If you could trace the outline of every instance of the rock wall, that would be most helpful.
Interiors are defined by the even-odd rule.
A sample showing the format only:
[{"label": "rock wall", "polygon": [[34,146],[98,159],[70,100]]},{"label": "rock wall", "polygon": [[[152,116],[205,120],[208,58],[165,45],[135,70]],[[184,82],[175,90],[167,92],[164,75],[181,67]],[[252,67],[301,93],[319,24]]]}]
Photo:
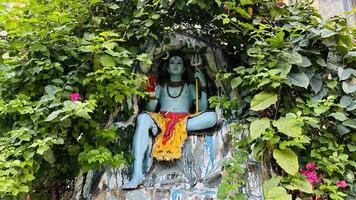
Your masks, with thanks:
[{"label": "rock wall", "polygon": [[[132,200],[153,200],[157,199],[164,200],[193,200],[217,199],[217,190],[222,177],[222,172],[223,162],[231,157],[231,138],[228,134],[230,130],[230,124],[224,123],[216,130],[211,130],[207,132],[194,133],[189,136],[183,148],[183,154],[181,159],[169,162],[155,161],[149,156],[146,156],[145,165],[145,178],[143,184],[140,188],[133,190],[120,190],[121,186],[129,180],[130,170],[124,167],[116,169],[106,169],[103,173],[90,171],[85,177],[83,176],[76,181],[76,193],[73,199],[79,200],[83,198],[89,200],[119,200],[123,199]],[[263,199],[261,187],[262,182],[261,177],[261,170],[257,167],[259,163],[250,161],[250,172],[246,175],[247,183],[244,187],[239,189],[246,194],[247,199],[256,200]]]}]

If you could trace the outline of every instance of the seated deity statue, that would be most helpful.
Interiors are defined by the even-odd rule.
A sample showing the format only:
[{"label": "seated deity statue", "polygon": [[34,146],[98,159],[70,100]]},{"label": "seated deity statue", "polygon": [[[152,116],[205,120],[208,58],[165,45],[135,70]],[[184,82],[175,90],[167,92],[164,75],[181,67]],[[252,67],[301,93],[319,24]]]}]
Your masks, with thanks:
[{"label": "seated deity statue", "polygon": [[[216,113],[208,110],[207,84],[204,75],[197,65],[201,64],[201,58],[197,56],[193,56],[191,63],[195,68],[194,76],[196,83],[189,83],[183,75],[187,73],[188,64],[186,64],[183,54],[179,52],[167,53],[167,57],[168,65],[160,70],[166,70],[168,76],[166,81],[162,81],[157,83],[155,78],[149,78],[150,85],[147,88],[149,96],[145,110],[137,118],[133,141],[133,150],[134,160],[132,177],[130,181],[122,186],[123,189],[134,189],[143,183],[143,162],[145,154],[148,148],[150,132],[155,138],[151,153],[152,157],[160,161],[169,161],[181,158],[182,154],[182,147],[188,136],[188,132],[207,129],[215,126],[217,120]],[[196,106],[196,111],[192,113],[189,112]],[[160,112],[155,112],[158,108]]]}]

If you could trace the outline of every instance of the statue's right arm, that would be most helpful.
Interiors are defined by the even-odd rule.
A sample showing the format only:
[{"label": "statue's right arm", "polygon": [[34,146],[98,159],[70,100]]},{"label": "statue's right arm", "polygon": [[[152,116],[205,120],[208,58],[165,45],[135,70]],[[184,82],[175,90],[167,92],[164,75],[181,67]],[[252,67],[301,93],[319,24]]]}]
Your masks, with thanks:
[{"label": "statue's right arm", "polygon": [[159,100],[160,92],[162,87],[158,84],[156,86],[155,96],[151,96],[151,98],[149,95],[149,100],[147,104],[146,105],[146,110],[150,112],[154,112],[156,110]]}]

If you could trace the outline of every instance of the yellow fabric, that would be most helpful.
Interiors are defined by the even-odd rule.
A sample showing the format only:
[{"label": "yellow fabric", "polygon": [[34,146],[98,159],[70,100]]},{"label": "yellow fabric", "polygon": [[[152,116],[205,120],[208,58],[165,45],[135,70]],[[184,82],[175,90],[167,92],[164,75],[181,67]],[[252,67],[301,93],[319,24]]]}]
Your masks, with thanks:
[{"label": "yellow fabric", "polygon": [[173,129],[173,133],[172,137],[168,140],[166,144],[162,144],[163,136],[169,120],[170,119],[165,117],[162,115],[163,114],[150,112],[149,114],[156,123],[161,130],[160,134],[155,138],[155,142],[153,146],[152,152],[152,156],[158,160],[165,160],[167,161],[181,158],[181,149],[183,144],[187,137],[187,132],[186,127],[188,118],[195,115],[196,114],[191,114],[181,119],[174,125]]}]

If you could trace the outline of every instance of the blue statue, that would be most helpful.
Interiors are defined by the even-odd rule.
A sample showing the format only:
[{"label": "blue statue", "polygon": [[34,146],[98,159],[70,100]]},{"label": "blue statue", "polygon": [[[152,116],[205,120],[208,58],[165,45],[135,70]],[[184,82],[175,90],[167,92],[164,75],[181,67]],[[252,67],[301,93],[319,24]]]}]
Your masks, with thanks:
[{"label": "blue statue", "polygon": [[[168,63],[167,71],[169,75],[169,80],[165,82],[158,84],[152,79],[150,89],[148,89],[149,95],[149,100],[146,106],[146,111],[138,115],[136,123],[136,128],[134,134],[133,144],[134,164],[132,179],[126,184],[121,187],[124,189],[133,189],[138,187],[143,181],[143,161],[145,153],[148,147],[149,136],[150,130],[155,136],[155,141],[152,150],[152,156],[158,160],[168,160],[179,159],[181,156],[181,149],[187,136],[187,131],[194,131],[206,129],[215,126],[217,118],[215,112],[207,111],[208,107],[208,99],[206,89],[206,80],[202,72],[198,67],[201,63],[201,59],[198,55],[192,56],[191,65],[195,67],[194,77],[196,81],[195,85],[183,80],[183,73],[187,70],[184,61],[182,54],[175,52],[167,55]],[[189,113],[195,104],[196,110],[194,114]],[[160,105],[158,114],[155,111],[158,105]]]}]

